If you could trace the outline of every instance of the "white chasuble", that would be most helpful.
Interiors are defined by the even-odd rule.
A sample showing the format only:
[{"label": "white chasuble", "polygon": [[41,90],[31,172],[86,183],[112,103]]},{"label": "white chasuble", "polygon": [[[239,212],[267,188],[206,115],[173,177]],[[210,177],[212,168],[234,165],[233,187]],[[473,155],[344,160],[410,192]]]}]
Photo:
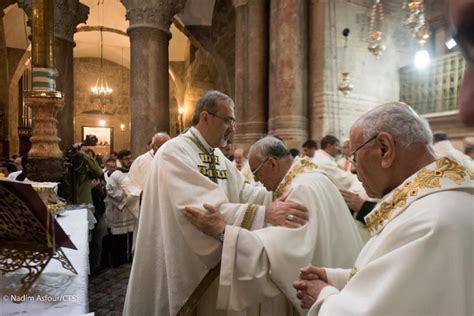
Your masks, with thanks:
[{"label": "white chasuble", "polygon": [[441,315],[474,315],[474,294],[473,290],[474,278],[474,210],[474,185],[472,176],[464,167],[453,160],[445,157],[433,162],[410,177],[385,197],[365,218],[372,236],[359,255],[352,270],[326,269],[329,283],[333,285],[323,288],[317,301],[310,310],[310,315],[349,315]]},{"label": "white chasuble", "polygon": [[336,159],[326,152],[321,149],[316,151],[312,160],[322,170],[331,178],[336,185],[339,190],[344,190],[359,194],[363,200],[370,200],[365,191],[365,190],[360,182],[357,178],[358,177],[350,172],[342,170],[337,164]]},{"label": "white chasuble", "polygon": [[[282,294],[299,312],[303,314],[296,297],[296,292],[292,285],[298,276],[299,269],[309,264],[348,268],[352,266],[362,246],[362,241],[349,210],[334,183],[308,159],[295,158],[292,166],[275,192],[275,199],[285,193],[289,194],[287,200],[297,202],[307,207],[309,214],[309,222],[300,228],[292,229],[281,226],[266,227],[260,230],[250,231],[234,226],[227,226],[224,241],[218,302],[218,309],[241,310]],[[266,315],[288,315],[293,306],[289,306],[276,313],[269,313]]]},{"label": "white chasuble", "polygon": [[258,208],[256,204],[262,205],[271,201],[271,193],[262,188],[252,187],[245,183],[238,171],[219,149],[213,150],[205,141],[197,129],[191,128],[188,132],[167,142],[157,151],[146,182],[142,200],[139,228],[131,274],[128,286],[124,310],[124,315],[172,315],[189,313],[197,307],[212,283],[218,276],[219,270],[217,266],[220,261],[222,250],[221,242],[198,231],[182,214],[185,206],[201,207],[205,203],[218,207],[228,224],[253,228],[260,217],[260,227],[263,226],[264,210]]},{"label": "white chasuble", "polygon": [[[140,208],[140,198],[144,188],[147,174],[148,174],[154,157],[154,153],[153,149],[152,149],[136,158],[133,162],[128,173],[126,178],[122,181],[122,188],[125,192],[127,196],[127,200],[126,203],[127,207],[132,213],[136,219],[135,224],[134,231],[137,232],[138,228]],[[132,251],[134,251],[137,237],[134,233],[133,240]]]}]

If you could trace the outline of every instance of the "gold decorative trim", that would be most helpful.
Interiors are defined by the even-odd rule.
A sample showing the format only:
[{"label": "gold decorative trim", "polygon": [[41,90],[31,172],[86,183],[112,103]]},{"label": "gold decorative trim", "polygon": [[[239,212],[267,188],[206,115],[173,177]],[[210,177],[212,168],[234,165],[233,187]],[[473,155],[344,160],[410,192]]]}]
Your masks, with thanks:
[{"label": "gold decorative trim", "polygon": [[298,165],[293,166],[293,167],[290,172],[286,175],[282,181],[278,186],[273,195],[274,200],[282,196],[295,177],[302,173],[306,171],[312,171],[318,169],[319,167],[314,163],[308,159],[304,158],[300,160]]},{"label": "gold decorative trim", "polygon": [[349,280],[352,279],[353,275],[354,277],[357,272],[358,272],[358,268],[354,265],[352,268],[352,269],[349,276]]},{"label": "gold decorative trim", "polygon": [[376,233],[376,232],[392,219],[394,209],[406,207],[408,198],[417,196],[420,189],[434,189],[442,187],[440,183],[441,178],[447,178],[459,185],[463,183],[465,175],[469,176],[469,172],[461,165],[455,161],[445,157],[436,160],[436,168],[434,169],[423,168],[422,170],[418,171],[414,179],[408,179],[399,187],[395,189],[390,200],[382,202],[378,208],[372,212],[365,218],[369,232],[372,234]]},{"label": "gold decorative trim", "polygon": [[207,273],[200,283],[193,292],[186,302],[180,309],[176,315],[179,316],[183,316],[192,315],[199,301],[204,294],[214,281],[219,275],[220,271],[221,264],[220,262]]},{"label": "gold decorative trim", "polygon": [[59,99],[63,99],[63,95],[60,91],[42,90],[31,90],[29,91],[25,91],[25,98],[48,98]]},{"label": "gold decorative trim", "polygon": [[258,205],[252,204],[250,204],[247,209],[241,224],[241,227],[246,229],[250,230],[251,227],[255,218],[258,209]]},{"label": "gold decorative trim", "polygon": [[[207,176],[210,180],[216,183],[218,182],[217,173],[216,174],[217,171],[222,172],[227,170],[217,170],[216,167],[216,160],[218,165],[219,163],[218,157],[212,152],[209,152],[202,143],[196,135],[191,131],[190,132],[192,136],[187,135],[183,135],[192,141],[199,149],[203,151],[200,155],[200,158],[204,163],[202,154],[206,156],[208,155],[207,159],[210,161],[206,162],[209,164],[210,175],[204,174],[203,175]],[[202,173],[200,169],[200,173]]]}]

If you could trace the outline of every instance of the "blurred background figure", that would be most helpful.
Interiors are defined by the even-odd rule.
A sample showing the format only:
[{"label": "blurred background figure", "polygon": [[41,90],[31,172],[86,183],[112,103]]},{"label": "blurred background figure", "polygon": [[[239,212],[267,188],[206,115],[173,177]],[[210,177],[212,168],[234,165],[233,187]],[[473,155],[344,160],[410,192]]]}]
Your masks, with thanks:
[{"label": "blurred background figure", "polygon": [[253,175],[244,151],[242,148],[238,148],[234,150],[234,159],[233,163],[234,165],[240,172],[244,178],[244,179],[250,183],[253,179]]},{"label": "blurred background figure", "polygon": [[308,158],[313,158],[316,150],[318,149],[318,146],[315,140],[310,139],[306,141],[305,141],[302,146],[303,150],[303,156],[310,157]]},{"label": "blurred background figure", "polygon": [[339,167],[343,170],[347,172],[350,172],[351,168],[351,164],[349,160],[346,158],[350,153],[350,144],[349,140],[347,140],[343,142],[341,147],[340,150],[342,157],[337,163]]},{"label": "blurred background figure", "polygon": [[289,151],[293,158],[301,156],[300,155],[300,151],[296,148],[291,148]]},{"label": "blurred background figure", "polygon": [[449,140],[447,133],[441,131],[437,131],[433,133],[433,148],[437,157],[450,156],[455,159],[466,167],[473,169],[473,164],[471,158],[455,148],[454,147]]},{"label": "blurred background figure", "polygon": [[474,160],[474,145],[471,145],[465,148],[465,154],[471,158],[471,160]]}]

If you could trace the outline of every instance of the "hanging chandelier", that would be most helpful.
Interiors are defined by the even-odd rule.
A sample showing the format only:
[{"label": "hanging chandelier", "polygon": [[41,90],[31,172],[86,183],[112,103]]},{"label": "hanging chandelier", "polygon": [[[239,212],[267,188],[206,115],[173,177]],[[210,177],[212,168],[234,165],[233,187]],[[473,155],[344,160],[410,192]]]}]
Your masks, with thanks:
[{"label": "hanging chandelier", "polygon": [[412,31],[413,35],[421,45],[425,44],[429,38],[431,34],[428,24],[426,22],[423,0],[417,1],[411,1],[403,5],[402,8],[408,8],[408,14],[404,24]]},{"label": "hanging chandelier", "polygon": [[98,109],[103,115],[106,111],[106,106],[112,102],[112,95],[113,89],[109,87],[108,83],[104,74],[103,61],[103,26],[100,29],[100,69],[99,76],[95,84],[91,89],[91,102],[97,104]]},{"label": "hanging chandelier", "polygon": [[368,49],[370,52],[376,56],[379,56],[384,49],[385,51],[385,47],[383,44],[383,40],[384,32],[383,34],[384,22],[384,15],[383,8],[382,4],[380,0],[376,0],[372,8],[370,22],[369,44]]}]

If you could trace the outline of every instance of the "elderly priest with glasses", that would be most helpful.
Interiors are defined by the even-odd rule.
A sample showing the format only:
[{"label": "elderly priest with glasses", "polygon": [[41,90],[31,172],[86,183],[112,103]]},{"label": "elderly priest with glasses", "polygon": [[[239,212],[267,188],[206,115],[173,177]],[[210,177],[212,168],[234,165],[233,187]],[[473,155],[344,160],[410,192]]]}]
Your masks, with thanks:
[{"label": "elderly priest with glasses", "polygon": [[338,269],[309,266],[302,269],[294,285],[303,308],[310,308],[308,315],[474,315],[473,285],[474,265],[474,214],[473,210],[474,194],[473,173],[457,161],[447,157],[436,158],[431,145],[432,135],[427,122],[421,118],[406,104],[395,102],[382,105],[366,113],[354,123],[350,132],[352,152],[352,171],[357,174],[369,196],[383,199],[365,218],[369,230],[372,236],[360,253],[352,269]]},{"label": "elderly priest with glasses", "polygon": [[[239,311],[252,306],[260,306],[261,315],[291,315],[293,311],[303,312],[296,297],[296,292],[292,285],[298,274],[298,269],[307,264],[323,265],[338,268],[350,268],[362,246],[362,242],[354,222],[346,205],[335,185],[325,173],[308,158],[293,158],[282,141],[272,136],[268,136],[256,142],[250,149],[249,163],[256,180],[262,182],[268,190],[273,191],[274,199],[286,195],[288,201],[295,201],[307,207],[309,214],[308,224],[301,222],[290,214],[288,218],[296,229],[280,226],[268,226],[263,229],[251,231],[238,226],[226,225],[224,218],[216,209],[206,206],[208,212],[195,208],[189,207],[185,209],[185,213],[190,222],[206,234],[224,240],[219,283],[218,309]],[[262,303],[269,302],[272,297],[274,304],[270,307]]]}]

